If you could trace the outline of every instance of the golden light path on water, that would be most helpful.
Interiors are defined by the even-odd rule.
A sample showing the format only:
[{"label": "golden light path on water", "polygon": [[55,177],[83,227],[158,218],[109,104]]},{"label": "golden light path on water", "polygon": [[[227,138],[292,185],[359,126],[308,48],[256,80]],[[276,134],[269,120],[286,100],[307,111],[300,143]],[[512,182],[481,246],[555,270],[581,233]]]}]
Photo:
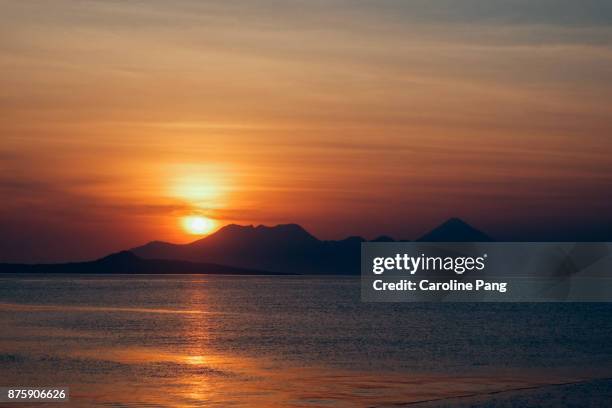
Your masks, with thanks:
[{"label": "golden light path on water", "polygon": [[[173,379],[163,379],[155,384],[145,384],[138,395],[133,389],[120,390],[114,385],[101,385],[101,392],[96,399],[100,402],[108,398],[108,402],[113,401],[118,392],[130,395],[128,399],[174,407],[188,407],[212,404],[255,407],[288,407],[311,406],[364,407],[403,404],[460,397],[484,395],[507,391],[537,388],[549,385],[574,384],[588,379],[580,377],[543,377],[534,373],[517,375],[490,375],[476,376],[435,374],[352,371],[313,366],[308,367],[280,366],[262,359],[214,354],[204,355],[189,355],[145,348],[133,348],[124,350],[93,350],[83,353],[72,353],[73,357],[94,359],[104,355],[103,360],[124,364],[157,364],[161,363],[191,366],[195,369],[185,369],[185,374]],[[73,396],[80,399],[78,393]]]},{"label": "golden light path on water", "polygon": [[[446,373],[394,372],[338,369],[317,363],[298,364],[263,356],[246,355],[238,349],[235,353],[220,352],[201,341],[217,313],[199,310],[145,308],[15,304],[3,303],[0,307],[1,314],[13,312],[47,314],[51,320],[55,313],[90,314],[89,318],[108,313],[119,313],[129,318],[130,313],[144,314],[175,314],[174,319],[180,319],[179,338],[190,339],[186,344],[159,346],[135,345],[118,347],[106,344],[109,339],[122,338],[120,329],[99,344],[97,333],[84,330],[54,330],[44,327],[19,328],[23,336],[19,343],[5,337],[0,339],[0,349],[10,355],[42,355],[44,360],[62,362],[51,377],[60,379],[64,365],[79,364],[98,368],[87,375],[71,381],[71,406],[84,407],[95,405],[150,406],[174,407],[178,408],[200,406],[293,407],[315,406],[354,407],[384,406],[469,396],[481,396],[506,391],[530,389],[556,384],[576,383],[589,378],[531,371],[511,372],[453,375]],[[193,305],[205,305],[207,300],[204,291],[194,290],[185,293],[187,303]],[[39,340],[42,336],[46,339],[43,344]]]},{"label": "golden light path on water", "polygon": [[32,311],[49,312],[53,311],[62,312],[115,312],[138,313],[169,314],[210,314],[216,312],[212,312],[197,310],[167,309],[161,308],[147,308],[125,307],[86,306],[66,305],[34,305],[11,303],[0,303],[0,311],[8,311],[12,310],[19,311]]}]

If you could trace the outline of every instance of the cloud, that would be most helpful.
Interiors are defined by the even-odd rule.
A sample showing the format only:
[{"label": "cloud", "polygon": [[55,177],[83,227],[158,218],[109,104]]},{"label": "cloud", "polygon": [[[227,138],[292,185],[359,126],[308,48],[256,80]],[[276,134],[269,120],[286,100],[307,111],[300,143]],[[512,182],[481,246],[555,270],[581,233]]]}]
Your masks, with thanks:
[{"label": "cloud", "polygon": [[512,24],[538,24],[591,26],[596,25],[606,26],[612,23],[612,4],[606,0],[587,0],[583,1],[561,0],[439,0],[432,1],[428,0],[353,0],[344,2],[348,7],[349,3],[358,9],[362,9],[373,14],[378,13],[411,22],[477,23],[490,22]]}]

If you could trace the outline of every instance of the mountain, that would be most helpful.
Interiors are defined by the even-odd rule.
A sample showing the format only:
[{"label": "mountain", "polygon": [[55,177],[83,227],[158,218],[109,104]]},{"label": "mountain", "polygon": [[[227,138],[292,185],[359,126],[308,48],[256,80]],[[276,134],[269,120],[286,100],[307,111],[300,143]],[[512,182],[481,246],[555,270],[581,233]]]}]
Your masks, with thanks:
[{"label": "mountain", "polygon": [[371,242],[395,242],[395,240],[388,236],[382,235],[372,240]]},{"label": "mountain", "polygon": [[181,245],[155,241],[130,251],[143,258],[178,259],[196,262],[209,262],[237,267],[268,270],[276,272],[336,274],[359,273],[360,246],[364,239],[360,237],[352,237],[339,241],[321,241],[296,224],[283,224],[271,227],[265,226],[242,226],[233,224],[224,227],[209,236],[188,244]]},{"label": "mountain", "polygon": [[476,229],[465,222],[458,218],[450,218],[439,226],[427,233],[417,240],[423,242],[490,242],[494,240],[482,232]]},{"label": "mountain", "polygon": [[[177,259],[194,262],[206,262],[237,267],[285,273],[310,274],[358,274],[360,270],[360,254],[363,238],[356,236],[337,241],[321,241],[297,224],[283,224],[271,227],[267,226],[242,226],[233,224],[224,227],[209,236],[188,244],[174,244],[157,241],[151,242],[143,246],[131,249],[134,254],[146,259]],[[488,236],[458,219],[454,218],[447,221],[422,238],[421,241],[492,241]],[[392,238],[382,235],[373,242],[395,242]]]},{"label": "mountain", "polygon": [[[94,261],[58,264],[0,264],[0,273],[114,273],[137,274],[153,273],[174,274],[186,273],[211,274],[359,274],[361,243],[366,241],[358,235],[337,241],[319,240],[297,224],[283,224],[275,226],[243,226],[231,224],[206,237],[188,244],[175,244],[159,241],[153,241],[143,246],[120,252]],[[457,218],[452,218],[418,239],[422,242],[490,242],[492,238]],[[396,242],[388,236],[380,236],[371,242]]]},{"label": "mountain", "polygon": [[185,261],[154,259],[143,259],[128,251],[123,251],[94,261],[57,264],[37,264],[33,265],[23,264],[0,264],[0,273],[74,273],[97,274],[180,274],[184,273],[195,274],[224,274],[247,275],[276,274],[271,272],[226,266],[210,263],[197,263]]}]

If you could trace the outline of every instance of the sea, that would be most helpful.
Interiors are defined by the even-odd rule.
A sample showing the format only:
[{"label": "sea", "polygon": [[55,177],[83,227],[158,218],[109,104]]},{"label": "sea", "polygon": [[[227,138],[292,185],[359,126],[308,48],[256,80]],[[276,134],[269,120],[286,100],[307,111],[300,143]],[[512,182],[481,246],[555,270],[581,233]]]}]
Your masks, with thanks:
[{"label": "sea", "polygon": [[542,389],[599,381],[612,377],[612,303],[367,303],[360,300],[360,281],[359,277],[170,275],[0,275],[0,387],[69,387],[69,402],[18,402],[13,406],[140,407],[384,407],[452,404],[468,397],[486,407],[492,395]]}]

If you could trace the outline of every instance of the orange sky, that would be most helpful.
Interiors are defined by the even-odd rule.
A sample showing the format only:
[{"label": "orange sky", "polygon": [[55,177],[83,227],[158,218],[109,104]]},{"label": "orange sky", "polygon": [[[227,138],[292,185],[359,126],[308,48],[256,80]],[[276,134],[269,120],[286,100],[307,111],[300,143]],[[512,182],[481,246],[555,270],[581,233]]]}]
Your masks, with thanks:
[{"label": "orange sky", "polygon": [[496,236],[516,237],[521,234],[611,225],[612,171],[612,12],[606,1],[554,2],[467,0],[460,7],[454,1],[276,1],[212,2],[190,0],[137,2],[105,1],[0,1],[0,193],[0,259],[37,261],[91,258],[156,239],[180,242],[196,239],[181,227],[181,217],[200,213],[222,223],[299,223],[319,237],[329,239],[358,234],[371,238],[382,233],[412,239],[450,216],[459,216]]}]

